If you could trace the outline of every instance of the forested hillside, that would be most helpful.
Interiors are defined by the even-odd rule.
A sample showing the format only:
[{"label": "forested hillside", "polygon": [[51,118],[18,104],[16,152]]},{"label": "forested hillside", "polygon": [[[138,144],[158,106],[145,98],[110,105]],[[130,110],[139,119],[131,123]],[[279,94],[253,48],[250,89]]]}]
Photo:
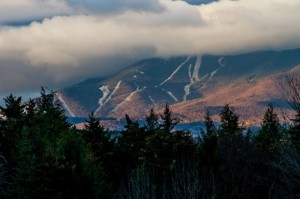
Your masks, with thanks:
[{"label": "forested hillside", "polygon": [[88,79],[80,83],[63,88],[58,93],[58,99],[62,102],[67,114],[73,117],[86,117],[90,112],[94,112],[97,117],[110,117],[119,119],[123,118],[125,113],[129,114],[133,117],[138,118],[142,118],[146,115],[148,110],[152,108],[157,111],[161,110],[165,103],[170,104],[175,115],[186,122],[193,122],[202,120],[206,109],[210,109],[212,113],[212,117],[216,119],[221,107],[225,104],[230,104],[234,106],[243,120],[248,120],[248,122],[257,124],[264,113],[263,111],[269,102],[272,102],[274,106],[286,112],[290,110],[288,105],[282,100],[283,93],[279,86],[284,83],[285,76],[295,73],[299,74],[300,64],[300,49],[292,49],[294,50],[272,51],[263,51],[234,55],[218,55],[184,56],[165,58],[152,58],[139,61],[129,66],[110,76],[99,78]]},{"label": "forested hillside", "polygon": [[105,129],[93,114],[91,114],[84,129],[78,130],[69,124],[60,103],[56,101],[54,92],[48,92],[42,88],[40,98],[22,103],[22,98],[11,95],[5,98],[5,107],[0,107],[2,117],[0,125],[0,198],[122,198],[140,199],[161,198],[179,199],[204,198],[300,198],[300,146],[300,105],[295,97],[298,93],[295,81],[291,79],[289,88],[291,92],[291,104],[295,111],[295,116],[288,125],[279,122],[276,112],[271,103],[267,108],[258,131],[254,132],[242,126],[238,115],[231,106],[225,104],[219,114],[220,125],[216,126],[208,111],[204,119],[206,127],[200,132],[201,136],[195,140],[190,133],[174,130],[174,126],[180,121],[173,117],[170,107],[166,103],[163,113],[158,115],[152,110],[145,116],[146,124],[142,125],[128,115],[125,115],[126,123],[120,137],[111,137],[112,132]]}]

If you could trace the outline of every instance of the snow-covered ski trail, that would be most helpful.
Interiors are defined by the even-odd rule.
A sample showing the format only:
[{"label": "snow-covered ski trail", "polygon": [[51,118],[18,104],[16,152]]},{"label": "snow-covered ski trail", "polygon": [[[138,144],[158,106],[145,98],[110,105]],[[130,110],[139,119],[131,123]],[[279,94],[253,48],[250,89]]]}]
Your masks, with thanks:
[{"label": "snow-covered ski trail", "polygon": [[99,88],[102,92],[103,94],[103,95],[99,100],[99,102],[98,102],[100,106],[101,107],[102,107],[104,103],[110,92],[110,89],[109,91],[108,85],[105,85]]},{"label": "snow-covered ski trail", "polygon": [[148,96],[150,100],[152,103],[152,104],[156,105],[155,100],[150,96]]},{"label": "snow-covered ski trail", "polygon": [[223,64],[224,57],[220,57],[218,60],[218,63],[220,67],[210,73],[210,76],[208,80],[209,81],[217,74],[219,70],[225,66],[224,62]]},{"label": "snow-covered ski trail", "polygon": [[165,92],[176,102],[178,102],[179,101],[174,94],[170,91],[164,89],[160,89]]},{"label": "snow-covered ski trail", "polygon": [[194,66],[193,73],[192,70],[192,65],[189,66],[189,73],[190,83],[185,86],[184,88],[184,92],[185,92],[183,97],[183,101],[186,101],[188,96],[190,93],[190,89],[193,84],[199,81],[200,81],[199,74],[199,72],[201,64],[201,56],[197,56],[197,58],[196,62]]},{"label": "snow-covered ski trail", "polygon": [[[109,93],[106,92],[110,90],[108,88],[107,86],[107,90],[105,86],[103,88],[103,86],[99,89],[103,92],[103,96],[99,99],[99,106],[95,112],[95,114],[99,112],[103,106],[107,103],[120,87],[122,81],[120,80],[117,84],[114,89],[110,94],[109,96]],[[106,98],[103,98],[104,97]]]},{"label": "snow-covered ski trail", "polygon": [[190,59],[192,57],[187,57],[187,59],[178,66],[169,77],[162,82],[160,83],[160,87],[161,86],[167,82],[167,81],[171,80],[176,73],[180,70],[182,66],[186,64]]},{"label": "snow-covered ski trail", "polygon": [[147,88],[145,87],[144,87],[140,89],[138,85],[137,86],[136,90],[130,93],[121,103],[117,104],[113,110],[109,112],[116,112],[119,107],[123,104],[132,100],[132,97],[137,93],[141,92],[145,89]]},{"label": "snow-covered ski trail", "polygon": [[67,111],[68,114],[72,117],[77,117],[75,115],[70,108],[66,103],[64,99],[63,99],[61,94],[59,93],[56,94],[57,99],[61,102],[63,107],[65,111]]}]

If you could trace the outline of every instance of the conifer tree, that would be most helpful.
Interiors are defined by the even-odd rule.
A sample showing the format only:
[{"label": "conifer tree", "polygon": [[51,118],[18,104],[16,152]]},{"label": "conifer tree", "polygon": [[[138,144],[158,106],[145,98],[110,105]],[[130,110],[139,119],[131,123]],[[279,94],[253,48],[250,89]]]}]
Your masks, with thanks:
[{"label": "conifer tree", "polygon": [[22,103],[22,98],[20,97],[16,97],[11,94],[6,98],[4,99],[5,103],[5,107],[0,106],[1,115],[2,113],[6,118],[5,120],[1,121],[0,130],[0,150],[4,155],[7,159],[9,165],[12,166],[14,165],[14,157],[16,153],[16,148],[17,142],[20,138],[23,126],[23,122],[22,119],[24,111],[24,106]]},{"label": "conifer tree", "polygon": [[179,119],[175,118],[172,117],[172,112],[168,104],[169,103],[166,103],[163,113],[161,116],[162,122],[160,125],[160,128],[167,134],[171,133],[172,129],[179,123]]},{"label": "conifer tree", "polygon": [[257,143],[265,150],[269,151],[273,151],[278,143],[279,145],[279,141],[281,138],[280,126],[281,128],[277,114],[274,111],[273,105],[269,104],[267,109],[264,115],[261,126],[261,130],[257,133],[256,140]]},{"label": "conifer tree", "polygon": [[120,145],[122,152],[123,150],[124,155],[128,157],[130,161],[129,160],[130,167],[131,167],[135,168],[138,164],[140,162],[144,161],[144,152],[146,136],[144,127],[140,127],[138,121],[133,121],[127,114],[125,115],[126,125],[124,126],[125,130],[121,131],[122,137],[121,135],[120,141]]},{"label": "conifer tree", "polygon": [[205,131],[202,131],[202,139],[200,143],[201,149],[200,147],[201,153],[201,162],[209,169],[216,170],[218,165],[217,166],[218,158],[218,139],[217,135],[216,128],[210,115],[210,112],[207,110],[204,123],[205,127]]},{"label": "conifer tree", "polygon": [[203,118],[205,119],[204,123],[206,131],[205,129],[205,134],[206,136],[204,137],[209,137],[216,136],[216,128],[212,119],[209,111],[207,109],[206,116]]},{"label": "conifer tree", "polygon": [[3,115],[8,119],[19,119],[22,117],[24,105],[22,103],[22,99],[23,98],[14,96],[11,94],[6,98],[4,98],[5,103],[5,107],[0,106],[0,110]]},{"label": "conifer tree", "polygon": [[234,111],[232,107],[231,109],[227,103],[223,109],[220,114],[221,120],[221,126],[220,124],[221,129],[221,133],[226,136],[227,136],[232,139],[233,137],[238,136],[241,134],[242,127],[240,126],[239,121],[239,117],[236,113],[235,115]]},{"label": "conifer tree", "polygon": [[18,141],[17,144],[16,164],[15,172],[13,175],[13,181],[8,194],[8,198],[26,198],[26,199],[43,197],[41,196],[42,185],[39,184],[38,177],[38,161],[34,150],[34,146],[29,132],[25,130],[22,133],[22,135]]},{"label": "conifer tree", "polygon": [[158,116],[153,109],[151,109],[148,115],[147,115],[145,119],[146,119],[146,130],[149,132],[151,132],[158,129],[159,125],[158,118]]},{"label": "conifer tree", "polygon": [[40,97],[36,99],[37,112],[36,116],[36,120],[37,126],[43,135],[48,141],[53,142],[58,137],[61,132],[63,132],[71,127],[71,125],[67,122],[67,118],[64,113],[64,111],[60,103],[55,98],[55,93],[54,91],[46,92],[45,88],[42,87],[40,93]]},{"label": "conifer tree", "polygon": [[88,120],[86,120],[87,124],[85,124],[85,128],[83,130],[83,137],[88,146],[90,146],[94,157],[95,158],[100,161],[103,161],[108,159],[109,152],[110,153],[113,149],[114,141],[115,140],[110,137],[109,132],[109,131],[105,129],[103,125],[101,125],[100,120],[95,117],[93,113],[91,113]]}]

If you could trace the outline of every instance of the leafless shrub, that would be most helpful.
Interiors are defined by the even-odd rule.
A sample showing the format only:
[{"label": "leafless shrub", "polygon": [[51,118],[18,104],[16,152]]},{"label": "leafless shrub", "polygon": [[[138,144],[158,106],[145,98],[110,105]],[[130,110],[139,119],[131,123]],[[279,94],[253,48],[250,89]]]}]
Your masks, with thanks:
[{"label": "leafless shrub", "polygon": [[296,112],[300,112],[300,77],[295,74],[291,74],[284,77],[284,81],[281,83],[281,87],[283,91],[284,95],[284,97],[288,103]]},{"label": "leafless shrub", "polygon": [[128,199],[155,199],[156,197],[156,187],[153,182],[150,178],[150,176],[148,172],[145,168],[138,168],[137,170],[133,172],[130,179],[129,180],[127,187],[123,187],[122,194],[121,198]]},{"label": "leafless shrub", "polygon": [[270,198],[274,198],[276,195],[276,198],[287,198],[291,199],[296,198],[300,198],[300,156],[299,151],[298,153],[296,149],[289,147],[282,147],[280,150],[280,156],[279,160],[272,162],[272,166],[278,173],[280,177],[279,181],[271,187],[270,193]]}]

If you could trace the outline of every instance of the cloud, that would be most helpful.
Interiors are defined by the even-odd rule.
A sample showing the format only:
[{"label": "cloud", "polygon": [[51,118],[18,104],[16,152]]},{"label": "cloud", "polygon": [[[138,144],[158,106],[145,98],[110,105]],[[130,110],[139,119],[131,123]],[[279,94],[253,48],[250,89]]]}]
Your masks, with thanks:
[{"label": "cloud", "polygon": [[[27,26],[17,27],[1,26],[0,31],[0,66],[1,70],[0,81],[0,91],[6,90],[38,87],[45,84],[60,86],[92,76],[103,76],[140,59],[156,56],[166,56],[196,54],[230,54],[268,49],[284,49],[300,47],[300,2],[296,0],[281,1],[277,0],[242,0],[236,1],[226,0],[198,5],[191,5],[182,1],[161,0],[135,1],[118,0],[108,4],[112,1],[99,2],[95,8],[101,4],[107,4],[102,9],[113,12],[113,14],[91,11],[83,15],[81,11],[71,10],[69,16],[55,16],[45,19],[40,22],[34,22]],[[61,3],[66,11],[72,6],[77,9],[81,7],[89,8],[89,5],[83,5],[78,1],[69,2],[68,6],[60,0],[53,0],[53,5]],[[165,8],[157,12],[156,7]],[[42,5],[46,5],[36,3],[35,6]],[[117,7],[111,8],[114,4]],[[14,82],[10,84],[12,78]]]}]

